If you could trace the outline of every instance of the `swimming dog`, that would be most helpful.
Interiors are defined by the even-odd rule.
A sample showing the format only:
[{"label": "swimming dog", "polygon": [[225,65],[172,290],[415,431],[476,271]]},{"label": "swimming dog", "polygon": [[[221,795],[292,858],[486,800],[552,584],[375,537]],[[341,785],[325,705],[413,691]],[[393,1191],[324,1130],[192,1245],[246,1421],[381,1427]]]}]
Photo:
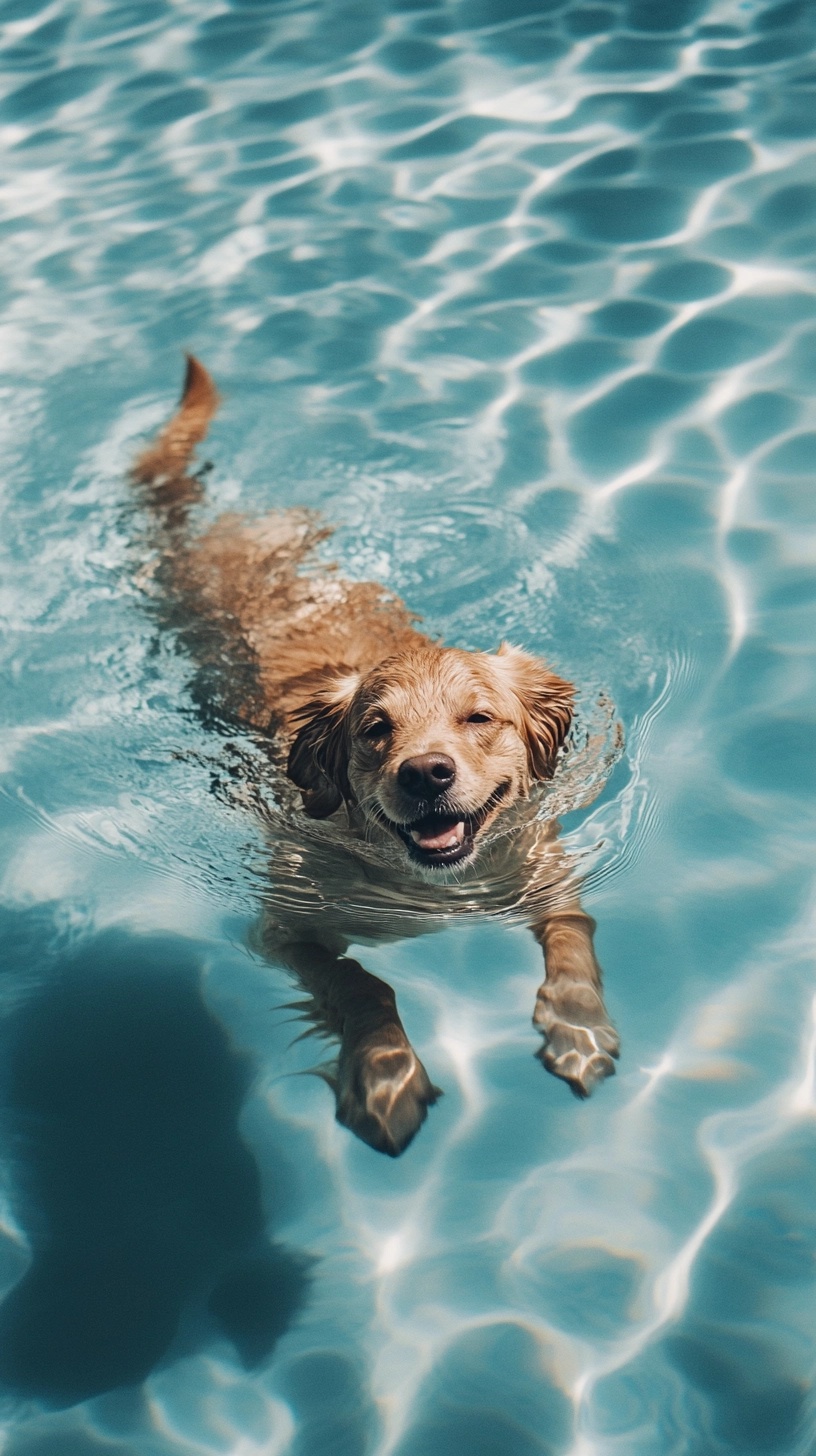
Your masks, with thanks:
[{"label": "swimming dog", "polygon": [[461,913],[523,914],[544,954],[546,975],[536,997],[533,1020],[544,1041],[539,1053],[545,1067],[583,1097],[613,1071],[620,1043],[604,1007],[600,970],[593,948],[594,922],[582,908],[567,859],[557,843],[557,824],[539,815],[540,786],[553,777],[573,716],[574,688],[537,657],[503,642],[494,653],[467,651],[429,639],[403,602],[378,584],[346,580],[316,559],[315,547],[331,533],[310,513],[292,508],[254,519],[228,514],[196,536],[190,528],[191,509],[203,496],[202,480],[189,467],[220,400],[207,369],[189,355],[184,391],[174,416],[137,461],[132,474],[147,512],[158,594],[164,618],[178,629],[196,665],[200,701],[262,742],[276,768],[288,829],[270,836],[269,897],[254,940],[266,956],[292,970],[307,993],[306,1011],[319,1030],[338,1039],[338,1061],[329,1076],[336,1093],[338,1119],[375,1148],[395,1156],[407,1146],[439,1094],[407,1038],[391,987],[345,954],[349,944],[428,933]]}]

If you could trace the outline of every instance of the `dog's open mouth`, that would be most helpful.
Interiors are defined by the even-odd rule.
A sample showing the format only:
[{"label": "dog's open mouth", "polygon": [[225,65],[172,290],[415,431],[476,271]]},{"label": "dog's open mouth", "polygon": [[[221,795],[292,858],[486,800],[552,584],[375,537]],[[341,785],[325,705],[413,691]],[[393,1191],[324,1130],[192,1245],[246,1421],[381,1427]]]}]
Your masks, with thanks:
[{"label": "dog's open mouth", "polygon": [[473,852],[475,827],[472,817],[460,818],[451,815],[432,813],[410,826],[395,825],[400,836],[414,858],[425,865],[448,865],[457,863]]},{"label": "dog's open mouth", "polygon": [[401,839],[415,861],[423,865],[442,867],[462,862],[473,853],[477,834],[493,811],[510,790],[510,782],[498,786],[480,809],[472,811],[439,808],[408,824],[401,824],[388,820],[389,826]]}]

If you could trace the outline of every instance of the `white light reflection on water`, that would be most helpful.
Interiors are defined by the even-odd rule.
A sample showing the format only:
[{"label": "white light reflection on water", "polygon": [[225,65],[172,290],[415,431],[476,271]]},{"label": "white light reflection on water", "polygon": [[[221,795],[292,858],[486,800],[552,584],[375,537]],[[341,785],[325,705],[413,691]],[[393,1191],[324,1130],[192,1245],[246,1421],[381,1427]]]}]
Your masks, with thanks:
[{"label": "white light reflection on water", "polygon": [[[805,1456],[813,1444],[813,1133],[816,1003],[812,1002],[814,518],[816,344],[813,13],[808,5],[612,3],[400,5],[71,6],[9,0],[0,33],[4,170],[0,187],[3,708],[1,897],[7,1066],[29,1025],[111,945],[113,982],[150,943],[155,976],[192,961],[226,1069],[248,1054],[256,1076],[224,1136],[249,1148],[268,1237],[311,1262],[309,1295],[291,1311],[273,1351],[253,1366],[207,1309],[214,1264],[181,1302],[180,1328],[138,1393],[106,1392],[51,1410],[43,1380],[2,1404],[4,1456],[191,1456],[206,1452],[436,1456],[469,1449],[491,1456],[742,1456],[755,1448]],[[380,1160],[334,1123],[330,1089],[310,1072],[331,1052],[285,1025],[286,977],[245,950],[267,869],[267,830],[245,808],[258,757],[204,729],[188,696],[188,664],[144,613],[149,564],[132,558],[125,475],[136,447],[165,415],[188,346],[211,365],[226,399],[207,448],[211,507],[260,512],[291,504],[317,508],[339,527],[331,552],[349,575],[386,581],[445,639],[484,648],[505,637],[548,655],[581,689],[581,731],[547,802],[583,872],[622,1053],[617,1077],[581,1106],[541,1070],[529,1021],[541,960],[521,926],[466,922],[441,934],[355,952],[394,987],[413,1042],[445,1094],[403,1160]],[[22,1092],[4,1083],[3,1288],[18,1283],[51,1185],[15,1121]],[[200,1204],[185,1179],[171,1226],[195,1231]],[[294,838],[284,895],[305,891]],[[105,1045],[102,992],[87,1017]],[[169,1129],[185,1090],[167,1084]]]}]

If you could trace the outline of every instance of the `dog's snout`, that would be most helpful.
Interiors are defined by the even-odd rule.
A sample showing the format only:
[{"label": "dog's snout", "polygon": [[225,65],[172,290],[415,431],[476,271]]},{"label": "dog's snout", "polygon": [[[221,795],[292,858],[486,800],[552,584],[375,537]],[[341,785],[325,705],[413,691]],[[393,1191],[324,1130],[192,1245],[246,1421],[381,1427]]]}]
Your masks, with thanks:
[{"label": "dog's snout", "polygon": [[428,753],[404,760],[398,771],[397,780],[401,789],[416,798],[430,798],[439,796],[452,785],[456,775],[456,766],[453,759],[447,755],[439,753]]}]

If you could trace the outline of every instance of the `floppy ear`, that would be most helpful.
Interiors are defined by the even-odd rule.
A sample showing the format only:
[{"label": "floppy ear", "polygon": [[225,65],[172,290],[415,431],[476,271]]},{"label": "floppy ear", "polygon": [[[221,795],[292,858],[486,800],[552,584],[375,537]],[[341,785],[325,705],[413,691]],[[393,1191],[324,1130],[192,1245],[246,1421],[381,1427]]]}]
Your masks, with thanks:
[{"label": "floppy ear", "polygon": [[348,711],[359,683],[359,675],[349,670],[340,670],[327,676],[325,681],[313,698],[292,714],[292,722],[300,725],[289,752],[286,774],[302,790],[304,811],[312,818],[325,818],[353,797],[348,777]]},{"label": "floppy ear", "polygon": [[535,780],[552,778],[558,752],[564,741],[573,719],[574,686],[550,671],[540,659],[506,643],[501,643],[495,660],[502,678],[517,700],[519,711],[518,723],[522,736],[526,742],[530,777]]}]

